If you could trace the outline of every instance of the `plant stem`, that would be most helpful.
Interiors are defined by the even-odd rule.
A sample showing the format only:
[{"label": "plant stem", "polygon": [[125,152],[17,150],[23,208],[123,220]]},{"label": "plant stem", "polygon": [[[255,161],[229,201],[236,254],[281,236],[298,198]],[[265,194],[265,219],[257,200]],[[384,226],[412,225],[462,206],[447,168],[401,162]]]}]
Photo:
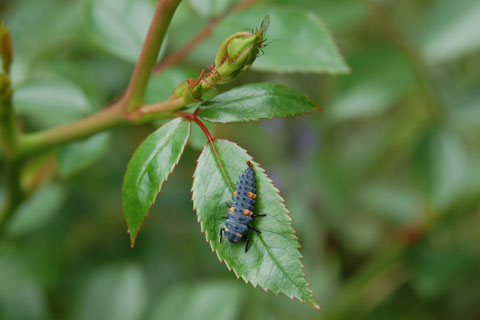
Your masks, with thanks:
[{"label": "plant stem", "polygon": [[135,110],[141,107],[148,82],[169,25],[175,11],[182,0],[159,0],[138,60],[124,96],[109,107],[89,117],[67,125],[29,134],[19,134],[15,115],[11,101],[12,92],[8,75],[8,71],[11,60],[11,45],[5,35],[9,36],[7,28],[1,26],[0,53],[2,53],[4,73],[1,74],[0,83],[0,119],[1,143],[5,152],[6,163],[6,178],[7,194],[4,206],[0,213],[0,233],[4,230],[6,224],[25,197],[20,185],[20,179],[22,166],[27,157],[61,144],[85,138],[97,133],[125,123],[139,123],[154,119],[175,117],[173,112],[184,106],[183,101],[173,100],[146,107],[147,113],[136,113]]},{"label": "plant stem", "polygon": [[89,137],[94,134],[111,128],[129,121],[124,116],[121,103],[118,103],[93,115],[70,124],[29,134],[23,135],[20,139],[17,152],[18,156],[23,157],[39,152],[60,144]]},{"label": "plant stem", "polygon": [[13,158],[16,148],[18,139],[18,130],[14,112],[12,104],[12,90],[10,86],[10,77],[5,73],[1,73],[0,76],[0,143],[5,154],[7,158]]},{"label": "plant stem", "polygon": [[183,98],[178,98],[176,99],[170,100],[158,103],[147,105],[142,106],[139,110],[140,112],[144,114],[149,113],[161,113],[168,112],[176,110],[185,105],[183,101]]},{"label": "plant stem", "polygon": [[158,73],[174,65],[180,61],[200,44],[207,38],[212,34],[213,30],[222,19],[229,14],[233,12],[240,11],[244,10],[258,2],[258,0],[244,0],[232,6],[219,16],[213,17],[210,19],[203,29],[198,32],[191,40],[179,49],[171,54],[156,65],[153,71],[154,73]]},{"label": "plant stem", "polygon": [[185,118],[188,120],[194,122],[198,125],[205,135],[212,149],[212,151],[223,176],[228,187],[232,193],[235,191],[232,185],[224,167],[220,158],[219,154],[215,145],[215,138],[213,138],[207,127],[203,123],[198,116],[199,109],[197,108],[193,114],[189,113],[184,113],[180,112],[176,114]]},{"label": "plant stem", "polygon": [[[91,116],[70,124],[42,131],[24,135],[20,138],[16,154],[21,158],[50,148],[58,145],[77,140],[83,139],[95,134],[123,124],[131,123],[136,124],[143,123],[155,119],[172,118],[176,116],[173,112],[183,107],[183,99],[175,99],[156,104],[143,106],[139,108],[139,112],[132,114],[125,114],[123,110],[125,101],[121,100],[108,108]],[[141,112],[146,108],[145,112]]]},{"label": "plant stem", "polygon": [[199,32],[187,43],[179,49],[164,59],[154,67],[153,73],[159,73],[182,60],[184,57],[192,51],[210,35],[215,27],[221,19],[218,17],[212,17],[208,22],[206,26]]},{"label": "plant stem", "polygon": [[7,189],[5,202],[3,207],[0,213],[0,239],[4,231],[6,224],[10,219],[17,208],[20,205],[24,198],[24,194],[21,188],[20,183],[20,178],[22,163],[20,159],[7,159],[5,165],[6,173],[6,183]]},{"label": "plant stem", "polygon": [[129,83],[125,96],[125,111],[132,112],[143,103],[144,94],[153,68],[157,60],[159,51],[164,39],[167,30],[174,13],[181,1],[182,0],[159,0],[151,23],[138,60]]}]

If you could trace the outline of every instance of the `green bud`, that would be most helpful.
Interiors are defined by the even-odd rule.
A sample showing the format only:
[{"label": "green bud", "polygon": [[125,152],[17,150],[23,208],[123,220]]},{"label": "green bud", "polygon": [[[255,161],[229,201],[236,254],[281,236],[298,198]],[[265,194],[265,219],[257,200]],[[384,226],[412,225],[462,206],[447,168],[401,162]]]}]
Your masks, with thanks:
[{"label": "green bud", "polygon": [[176,99],[182,97],[185,104],[201,100],[204,96],[212,93],[216,84],[222,84],[230,82],[242,72],[249,68],[255,60],[265,40],[265,34],[270,21],[269,16],[266,16],[262,22],[260,29],[254,33],[250,32],[240,32],[230,36],[222,43],[218,50],[215,60],[215,66],[209,67],[208,74],[204,68],[196,80],[190,78],[176,87],[170,99]]},{"label": "green bud", "polygon": [[239,32],[227,38],[220,46],[215,59],[215,66],[219,76],[216,80],[218,84],[226,83],[232,81],[240,73],[252,65],[258,55],[261,44],[263,40],[263,34],[259,32],[253,34],[249,32]]},{"label": "green bud", "polygon": [[208,79],[209,78],[204,78],[204,74],[203,70],[198,79],[194,79],[190,78],[188,80],[181,83],[175,88],[172,95],[169,99],[174,99],[178,98],[183,97],[184,103],[188,104],[200,100],[205,93],[210,89],[212,85]]},{"label": "green bud", "polygon": [[185,82],[180,83],[174,90],[172,95],[170,99],[174,99],[182,97],[188,88],[188,81],[183,81]]}]

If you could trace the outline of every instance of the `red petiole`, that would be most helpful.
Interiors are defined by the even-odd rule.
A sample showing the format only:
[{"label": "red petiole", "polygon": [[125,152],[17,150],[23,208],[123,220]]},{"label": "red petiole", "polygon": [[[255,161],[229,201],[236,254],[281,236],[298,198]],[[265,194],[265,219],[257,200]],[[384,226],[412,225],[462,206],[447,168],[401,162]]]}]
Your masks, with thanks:
[{"label": "red petiole", "polygon": [[204,124],[199,118],[198,114],[200,109],[198,107],[194,113],[190,113],[178,112],[176,114],[190,121],[194,122],[201,128],[213,150],[216,160],[221,170],[225,180],[232,194],[234,190],[231,184],[224,167],[222,163],[214,142],[215,138],[213,138],[207,127]]}]

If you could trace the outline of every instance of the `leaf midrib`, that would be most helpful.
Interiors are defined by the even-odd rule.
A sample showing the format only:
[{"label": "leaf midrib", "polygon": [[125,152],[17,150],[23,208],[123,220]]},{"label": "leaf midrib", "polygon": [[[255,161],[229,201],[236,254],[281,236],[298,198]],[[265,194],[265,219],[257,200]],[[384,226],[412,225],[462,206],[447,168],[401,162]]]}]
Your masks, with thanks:
[{"label": "leaf midrib", "polygon": [[[157,149],[151,155],[145,163],[147,163],[142,169],[136,181],[135,182],[135,186],[138,187],[140,185],[139,182],[142,181],[147,171],[147,167],[149,167],[152,160],[154,158],[165,148],[166,144],[165,142],[163,145],[162,145]],[[182,128],[185,123],[186,122],[181,122],[178,126],[178,127],[173,130],[166,140],[167,141],[171,140],[172,136],[176,135],[177,131],[178,131]],[[171,170],[168,171],[171,172]]]},{"label": "leaf midrib", "polygon": [[229,107],[229,104],[232,104],[239,101],[242,101],[255,99],[261,97],[269,97],[267,98],[276,97],[284,97],[293,98],[297,97],[302,98],[309,101],[312,105],[313,103],[304,97],[300,95],[299,96],[292,94],[286,94],[266,93],[268,94],[263,94],[251,95],[247,97],[249,98],[234,98],[227,101],[229,102],[221,101],[212,101],[212,103],[210,106],[202,107],[200,111],[205,110],[209,110],[213,108],[222,108],[215,105],[216,104],[222,104],[223,102],[223,107]]},{"label": "leaf midrib", "polygon": [[[266,244],[262,236],[260,236],[261,242],[264,246],[269,256],[274,263],[277,267],[292,284],[299,288],[300,288],[304,287],[300,285],[295,281],[293,280],[279,262]],[[285,210],[285,209],[284,205],[282,209],[282,210],[284,214],[288,214]],[[274,190],[274,191],[277,195],[277,191]],[[264,174],[264,177],[266,177],[266,174]],[[231,184],[231,180],[230,178],[230,182]],[[216,169],[218,170],[217,166]]]}]

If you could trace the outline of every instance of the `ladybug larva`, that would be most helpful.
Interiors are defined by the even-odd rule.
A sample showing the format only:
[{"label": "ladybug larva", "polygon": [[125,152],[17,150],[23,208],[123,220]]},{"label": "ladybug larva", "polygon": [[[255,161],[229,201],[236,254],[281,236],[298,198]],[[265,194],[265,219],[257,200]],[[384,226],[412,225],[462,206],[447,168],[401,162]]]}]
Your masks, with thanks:
[{"label": "ladybug larva", "polygon": [[228,215],[223,217],[226,219],[225,227],[220,230],[220,243],[224,234],[230,242],[236,243],[242,239],[246,239],[246,243],[245,252],[247,252],[250,244],[250,230],[260,233],[262,232],[249,225],[255,217],[263,217],[267,214],[254,214],[255,199],[257,198],[256,191],[256,182],[252,163],[247,161],[248,166],[239,178],[236,188],[236,190],[233,194],[233,199],[232,203],[225,203],[229,207],[228,211]]}]

